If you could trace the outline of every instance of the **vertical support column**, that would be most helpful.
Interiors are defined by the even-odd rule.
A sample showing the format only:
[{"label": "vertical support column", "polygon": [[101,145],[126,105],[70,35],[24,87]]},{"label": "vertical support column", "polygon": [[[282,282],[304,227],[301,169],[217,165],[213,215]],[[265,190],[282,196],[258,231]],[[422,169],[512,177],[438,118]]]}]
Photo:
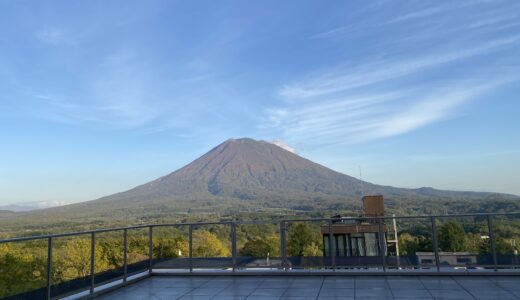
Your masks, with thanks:
[{"label": "vertical support column", "polygon": [[52,270],[52,237],[48,237],[48,243],[47,248],[48,246],[47,261],[47,267],[46,265],[47,272],[47,276],[46,281],[47,289],[46,294],[47,300],[51,300],[51,288],[52,284],[51,280]]},{"label": "vertical support column", "polygon": [[380,256],[382,260],[382,263],[383,271],[386,272],[386,242],[384,233],[383,228],[383,221],[384,219],[382,217],[378,217],[377,221],[378,225],[378,234],[379,246]]},{"label": "vertical support column", "polygon": [[124,258],[123,256],[124,262],[124,269],[123,282],[123,286],[126,286],[127,279],[128,273],[128,267],[127,256],[128,258],[127,251],[127,229],[124,229],[123,236],[124,234]]},{"label": "vertical support column", "polygon": [[280,225],[281,243],[282,264],[282,269],[286,271],[287,271],[287,264],[286,259],[287,261],[286,244],[286,225],[285,221],[281,221]]},{"label": "vertical support column", "polygon": [[329,241],[329,248],[331,260],[332,270],[335,271],[336,263],[335,264],[336,250],[336,244],[334,239],[332,223],[332,219],[328,221]]},{"label": "vertical support column", "polygon": [[436,218],[432,216],[430,219],[431,220],[432,234],[432,244],[434,252],[435,257],[435,261],[437,272],[440,272],[440,261],[438,249],[437,229],[436,222]]},{"label": "vertical support column", "polygon": [[497,261],[496,242],[494,232],[493,224],[492,222],[491,215],[487,215],[487,220],[489,235],[490,240],[491,244],[493,261],[494,269],[494,271],[497,271]]},{"label": "vertical support column", "polygon": [[90,293],[91,295],[94,291],[95,283],[95,232],[92,232],[91,235],[91,253],[90,272]]},{"label": "vertical support column", "polygon": [[149,226],[149,274],[153,273],[152,272],[153,260],[153,226]]},{"label": "vertical support column", "polygon": [[189,265],[190,273],[193,272],[193,225],[190,224],[189,227]]},{"label": "vertical support column", "polygon": [[236,235],[236,230],[237,226],[235,222],[231,223],[231,233],[232,251],[232,265],[233,271],[234,273],[237,267],[237,258]]}]

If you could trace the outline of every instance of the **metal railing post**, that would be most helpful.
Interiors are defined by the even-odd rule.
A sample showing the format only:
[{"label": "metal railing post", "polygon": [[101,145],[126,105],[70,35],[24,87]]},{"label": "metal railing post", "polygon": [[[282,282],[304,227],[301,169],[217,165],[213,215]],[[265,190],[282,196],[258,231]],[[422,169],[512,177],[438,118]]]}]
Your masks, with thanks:
[{"label": "metal railing post", "polygon": [[190,224],[189,227],[189,265],[190,273],[193,272],[193,225]]},{"label": "metal railing post", "polygon": [[286,225],[285,221],[281,221],[280,226],[281,241],[281,245],[282,265],[282,269],[286,271],[287,271],[287,264],[286,259],[287,261],[286,244]]},{"label": "metal railing post", "polygon": [[496,242],[494,232],[494,230],[492,220],[490,215],[487,215],[487,222],[489,234],[490,241],[491,243],[492,255],[493,259],[494,271],[497,271],[497,261]]},{"label": "metal railing post", "polygon": [[90,293],[91,295],[94,291],[95,283],[95,232],[92,232],[91,235],[91,253],[90,272]]},{"label": "metal railing post", "polygon": [[336,245],[332,229],[332,220],[330,220],[328,221],[329,239],[329,246],[331,261],[332,268],[333,272],[335,271],[335,267],[336,263],[335,264],[336,250]]},{"label": "metal railing post", "polygon": [[150,225],[149,228],[149,266],[149,274],[153,273],[152,272],[153,260],[153,226]]},{"label": "metal railing post", "polygon": [[52,270],[52,237],[48,237],[48,248],[47,259],[47,263],[46,270],[47,268],[46,288],[47,286],[46,295],[47,299],[50,300],[51,298],[51,288],[52,284],[51,280]]},{"label": "metal railing post", "polygon": [[231,223],[231,233],[232,251],[232,265],[233,271],[234,273],[237,267],[237,256],[236,233],[236,229],[237,227],[235,222]]},{"label": "metal railing post", "polygon": [[380,254],[382,261],[382,263],[383,271],[386,272],[386,243],[382,225],[383,223],[383,219],[379,216],[377,220],[378,224],[378,232],[379,248]]},{"label": "metal railing post", "polygon": [[124,234],[124,258],[123,256],[124,262],[124,269],[123,282],[123,286],[126,286],[127,280],[128,271],[127,252],[127,229],[124,229],[123,236]]},{"label": "metal railing post", "polygon": [[432,232],[432,246],[434,251],[436,270],[437,268],[437,272],[440,272],[440,261],[438,247],[437,230],[436,219],[435,217],[431,217],[430,220],[431,220]]}]

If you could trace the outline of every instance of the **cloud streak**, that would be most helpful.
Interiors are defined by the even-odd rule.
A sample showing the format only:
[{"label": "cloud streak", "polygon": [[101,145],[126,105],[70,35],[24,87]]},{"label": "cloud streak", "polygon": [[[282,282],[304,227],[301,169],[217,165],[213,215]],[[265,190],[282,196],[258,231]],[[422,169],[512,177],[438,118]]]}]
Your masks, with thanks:
[{"label": "cloud streak", "polygon": [[[293,144],[313,142],[318,144],[359,143],[401,135],[450,118],[457,116],[464,107],[509,83],[520,79],[513,66],[516,59],[498,54],[510,51],[520,44],[520,35],[514,32],[507,33],[499,32],[504,26],[509,26],[517,14],[504,7],[491,7],[486,10],[481,7],[484,3],[468,3],[432,6],[394,16],[388,22],[370,23],[362,31],[365,36],[383,36],[381,45],[389,47],[374,50],[378,55],[338,64],[334,67],[309,72],[302,79],[284,84],[277,92],[279,103],[266,110],[266,116],[262,128],[271,134]],[[341,35],[348,40],[347,31],[354,30],[347,26],[337,26],[329,30],[315,35],[311,38],[327,39]],[[392,36],[391,40],[386,39],[386,27],[393,28],[414,22],[420,28],[416,31],[412,29],[403,35]],[[475,10],[479,13],[463,15],[464,22],[455,22],[453,27],[436,22],[435,17],[443,14],[443,23],[454,22],[451,17],[467,10]],[[423,43],[429,41],[428,48],[418,50],[412,43]],[[424,32],[425,28],[432,28],[433,32]],[[430,41],[442,41],[436,46]]]},{"label": "cloud streak", "polygon": [[441,53],[432,56],[428,56],[405,60],[394,63],[390,63],[386,61],[373,62],[359,66],[337,70],[328,71],[308,80],[301,82],[284,86],[279,93],[280,97],[288,101],[320,96],[328,94],[340,92],[406,76],[419,72],[426,69],[483,54],[501,47],[517,44],[520,40],[520,34],[494,40],[480,46],[466,49]]},{"label": "cloud streak", "polygon": [[316,103],[297,107],[291,106],[270,112],[269,117],[272,123],[272,129],[279,130],[279,134],[291,142],[317,141],[321,144],[334,144],[343,143],[348,144],[364,142],[400,135],[446,119],[455,115],[459,108],[495,89],[514,80],[510,79],[498,79],[491,82],[484,80],[453,84],[449,86],[445,86],[435,93],[428,96],[421,95],[423,90],[410,90],[399,93],[364,96],[360,97],[355,95],[345,97],[349,99],[336,103],[336,108],[332,105],[323,105]]}]

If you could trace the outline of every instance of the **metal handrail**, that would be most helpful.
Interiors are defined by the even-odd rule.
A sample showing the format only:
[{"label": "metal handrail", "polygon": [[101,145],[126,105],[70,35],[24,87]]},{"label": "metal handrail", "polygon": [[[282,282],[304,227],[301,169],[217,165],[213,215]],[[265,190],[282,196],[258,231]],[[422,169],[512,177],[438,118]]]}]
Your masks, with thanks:
[{"label": "metal handrail", "polygon": [[432,218],[430,217],[439,218],[475,217],[500,216],[511,216],[520,215],[520,212],[513,212],[509,213],[485,213],[463,214],[426,215],[408,216],[394,216],[366,217],[362,216],[358,217],[326,218],[313,218],[291,219],[285,219],[277,221],[234,221],[212,222],[180,223],[171,223],[151,224],[139,225],[124,227],[119,227],[104,229],[100,229],[76,232],[43,235],[23,237],[4,239],[0,239],[0,244],[3,243],[16,242],[40,239],[55,238],[73,236],[115,231],[119,231],[152,227],[179,227],[192,225],[192,226],[215,225],[228,225],[234,223],[238,225],[272,224],[277,224],[281,222],[310,222],[348,220],[364,220],[409,219]]},{"label": "metal handrail", "polygon": [[128,230],[148,228],[148,256],[149,263],[147,269],[148,276],[152,275],[153,263],[153,227],[178,227],[187,226],[189,239],[189,272],[192,273],[194,268],[193,261],[193,232],[196,227],[207,225],[229,225],[231,230],[232,262],[232,269],[234,273],[237,268],[237,254],[236,243],[238,225],[271,224],[279,224],[280,230],[281,269],[287,272],[290,268],[287,256],[287,224],[297,222],[323,222],[323,226],[329,226],[329,248],[331,259],[331,270],[336,272],[336,250],[337,246],[332,235],[332,229],[333,223],[339,220],[375,220],[378,225],[379,250],[382,261],[380,266],[383,272],[387,272],[386,249],[386,243],[384,246],[384,231],[382,226],[387,219],[424,219],[429,220],[432,232],[432,244],[435,257],[436,272],[440,274],[440,267],[436,219],[444,218],[485,217],[487,224],[491,245],[494,272],[498,267],[495,234],[492,220],[494,216],[520,216],[520,212],[511,213],[485,213],[441,215],[397,216],[363,217],[323,218],[315,218],[289,219],[274,221],[235,221],[213,222],[157,224],[151,224],[76,232],[4,239],[0,240],[0,244],[7,243],[47,239],[46,292],[46,298],[50,300],[52,296],[51,291],[52,283],[51,272],[53,267],[52,262],[53,242],[55,238],[85,235],[91,235],[90,272],[90,282],[89,295],[94,294],[96,285],[95,278],[95,257],[96,235],[100,233],[123,231],[123,281],[121,285],[126,285],[128,277]]}]

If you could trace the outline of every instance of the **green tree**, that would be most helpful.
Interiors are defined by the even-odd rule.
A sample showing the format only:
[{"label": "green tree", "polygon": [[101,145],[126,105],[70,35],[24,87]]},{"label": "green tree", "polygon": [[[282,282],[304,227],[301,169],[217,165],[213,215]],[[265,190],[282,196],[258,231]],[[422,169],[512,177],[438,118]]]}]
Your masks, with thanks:
[{"label": "green tree", "polygon": [[268,253],[270,254],[271,248],[270,250],[270,245],[264,240],[260,238],[252,238],[245,243],[243,247],[240,251],[240,255],[242,256],[259,257],[267,257]]},{"label": "green tree", "polygon": [[439,246],[442,251],[456,252],[465,250],[466,238],[466,234],[462,226],[458,222],[450,221],[440,226],[439,231],[439,235],[438,239],[439,243]]},{"label": "green tree", "polygon": [[322,239],[319,229],[310,225],[306,223],[298,223],[291,226],[288,237],[289,235],[287,246],[287,252],[289,256],[305,256],[305,253],[307,253],[316,247],[320,247],[322,243],[321,239]]},{"label": "green tree", "polygon": [[[68,281],[73,279],[86,277],[90,275],[90,267],[91,243],[90,239],[80,238],[73,238],[66,241],[61,245],[57,246],[53,258],[54,262],[53,267],[53,282],[61,282]],[[95,252],[95,263],[96,271],[105,270],[109,268],[108,262],[103,254],[103,249],[98,248]]]},{"label": "green tree", "polygon": [[189,243],[187,239],[183,237],[177,237],[173,239],[169,238],[160,238],[155,241],[153,251],[154,253],[154,257],[161,258],[175,258],[181,256],[189,256]]},{"label": "green tree", "polygon": [[406,233],[400,234],[398,239],[400,254],[402,256],[414,256],[416,252],[431,252],[433,248],[431,238],[420,235],[416,236]]},{"label": "green tree", "polygon": [[29,246],[30,242],[21,245],[13,246],[6,244],[0,244],[0,298],[1,298],[29,291],[45,286],[46,251],[42,248],[36,248]]},{"label": "green tree", "polygon": [[193,253],[195,257],[229,257],[231,254],[229,248],[225,246],[223,242],[218,239],[216,235],[208,231],[204,230],[199,230],[201,231],[196,231],[193,235]]},{"label": "green tree", "polygon": [[254,237],[249,239],[244,245],[240,251],[240,255],[244,256],[259,257],[267,257],[268,253],[270,257],[275,257],[280,256],[280,240],[276,235],[271,235],[264,238],[262,237]]},{"label": "green tree", "polygon": [[303,256],[323,256],[323,250],[322,250],[320,245],[316,244],[315,242],[311,242],[311,243],[304,246],[303,251]]},{"label": "green tree", "polygon": [[[500,237],[497,237],[495,241],[496,249],[496,253],[500,255],[508,255],[513,254],[515,249],[511,244],[510,240],[505,239]],[[485,239],[482,239],[479,249],[479,254],[490,254],[492,253],[491,246],[491,242],[489,238]]]}]

